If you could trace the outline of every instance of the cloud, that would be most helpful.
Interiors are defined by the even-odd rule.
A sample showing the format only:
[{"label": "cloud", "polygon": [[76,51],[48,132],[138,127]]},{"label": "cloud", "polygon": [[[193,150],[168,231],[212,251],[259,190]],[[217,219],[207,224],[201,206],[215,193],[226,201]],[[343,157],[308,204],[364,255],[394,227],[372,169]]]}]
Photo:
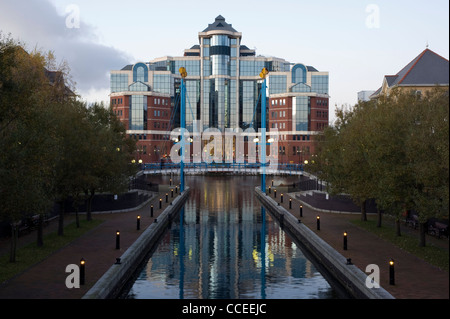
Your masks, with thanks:
[{"label": "cloud", "polygon": [[128,54],[117,49],[100,43],[94,27],[87,24],[80,20],[76,5],[68,6],[65,15],[58,14],[56,7],[46,0],[1,0],[0,5],[0,30],[5,34],[11,33],[12,37],[24,43],[29,51],[35,48],[44,51],[54,51],[57,61],[66,60],[70,66],[72,78],[76,83],[77,92],[81,94],[90,92],[97,91],[105,92],[109,87],[109,71],[128,64],[132,59]]}]

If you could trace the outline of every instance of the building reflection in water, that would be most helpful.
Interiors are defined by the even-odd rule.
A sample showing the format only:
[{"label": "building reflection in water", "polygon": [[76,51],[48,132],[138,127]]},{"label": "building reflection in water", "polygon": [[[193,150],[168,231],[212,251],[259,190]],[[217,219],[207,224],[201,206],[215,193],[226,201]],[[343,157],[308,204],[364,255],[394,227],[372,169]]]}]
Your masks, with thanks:
[{"label": "building reflection in water", "polygon": [[197,176],[188,178],[188,184],[191,188],[191,195],[180,215],[180,219],[174,222],[143,270],[129,292],[128,298],[206,298],[210,299],[223,298],[279,298],[283,299],[294,298],[319,298],[323,299],[334,298],[334,291],[327,282],[290,238],[261,206],[253,191],[260,180],[256,177],[218,177]]}]

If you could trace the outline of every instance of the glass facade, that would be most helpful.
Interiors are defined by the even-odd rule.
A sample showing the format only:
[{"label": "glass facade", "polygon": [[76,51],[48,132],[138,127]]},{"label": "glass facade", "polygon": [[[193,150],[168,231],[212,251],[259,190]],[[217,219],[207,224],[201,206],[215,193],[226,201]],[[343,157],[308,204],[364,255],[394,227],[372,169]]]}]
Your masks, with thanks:
[{"label": "glass facade", "polygon": [[292,113],[292,118],[293,126],[296,131],[309,131],[309,120],[311,109],[310,101],[310,97],[306,96],[298,96],[293,98]]},{"label": "glass facade", "polygon": [[268,81],[269,93],[270,94],[277,94],[286,92],[287,86],[287,76],[285,75],[269,75]]},{"label": "glass facade", "polygon": [[128,91],[128,75],[126,74],[116,74],[112,73],[110,79],[110,83],[111,93],[119,92]]},{"label": "glass facade", "polygon": [[[257,131],[261,124],[261,101],[259,97],[262,82],[259,75],[264,66],[271,72],[267,78],[269,100],[273,95],[289,101],[289,108],[292,104],[292,131],[306,131],[310,129],[311,97],[319,95],[324,98],[328,98],[329,86],[328,73],[318,71],[313,67],[298,63],[294,64],[280,58],[257,56],[255,51],[241,44],[242,35],[227,24],[218,26],[225,21],[218,19],[216,25],[211,25],[203,32],[199,32],[199,44],[192,47],[182,57],[164,57],[148,63],[138,63],[126,66],[121,71],[114,71],[110,76],[111,93],[122,93],[130,96],[129,126],[131,130],[146,129],[147,96],[155,93],[167,95],[171,100],[174,108],[179,101],[179,87],[180,83],[179,68],[183,67],[187,70],[186,87],[187,98],[186,105],[187,130],[192,131],[193,120],[200,120],[203,129],[215,127],[221,130],[228,128],[240,128],[244,130],[252,125]],[[179,109],[173,121],[179,124]],[[217,30],[224,30],[223,34]]]},{"label": "glass facade", "polygon": [[129,122],[130,120],[129,126],[130,130],[147,130],[147,96],[139,95],[132,95],[130,101],[130,109]]},{"label": "glass facade", "polygon": [[328,90],[329,84],[328,75],[312,75],[311,78],[311,90],[318,93],[323,94],[328,94]]},{"label": "glass facade", "polygon": [[174,93],[174,83],[172,79],[172,75],[170,74],[154,74],[153,77],[153,91],[155,92],[173,95]]}]

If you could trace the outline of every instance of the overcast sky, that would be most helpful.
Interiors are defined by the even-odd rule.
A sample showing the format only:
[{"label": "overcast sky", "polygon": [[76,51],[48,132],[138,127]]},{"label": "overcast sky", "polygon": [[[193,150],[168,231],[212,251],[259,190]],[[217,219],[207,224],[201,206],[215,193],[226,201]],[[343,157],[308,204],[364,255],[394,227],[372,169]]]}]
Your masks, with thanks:
[{"label": "overcast sky", "polygon": [[394,0],[344,0],[340,1],[324,0],[311,1],[291,0],[194,0],[188,1],[120,0],[0,0],[0,30],[26,43],[28,49],[53,50],[58,60],[67,59],[77,86],[77,92],[87,101],[109,101],[109,72],[140,61],[147,62],[161,56],[183,56],[183,50],[198,43],[198,33],[207,27],[220,13],[237,31],[242,32],[242,44],[256,50],[257,55],[275,56],[289,61],[311,65],[320,71],[328,71],[330,78],[330,106],[353,105],[357,100],[357,92],[364,90],[375,90],[380,87],[384,75],[396,73],[426,48],[427,42],[430,49],[449,59],[449,0]]}]

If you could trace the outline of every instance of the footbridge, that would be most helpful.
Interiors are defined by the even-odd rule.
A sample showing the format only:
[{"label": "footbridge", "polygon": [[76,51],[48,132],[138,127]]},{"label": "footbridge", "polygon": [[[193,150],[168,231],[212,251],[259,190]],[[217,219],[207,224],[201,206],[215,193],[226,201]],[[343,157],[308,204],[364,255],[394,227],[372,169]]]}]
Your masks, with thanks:
[{"label": "footbridge", "polygon": [[[199,175],[212,173],[236,175],[257,175],[262,174],[265,168],[265,174],[270,175],[304,175],[304,168],[302,164],[274,164],[265,166],[260,163],[184,163],[184,174],[193,175]],[[143,174],[180,175],[180,164],[172,163],[145,163],[140,165]]]}]

